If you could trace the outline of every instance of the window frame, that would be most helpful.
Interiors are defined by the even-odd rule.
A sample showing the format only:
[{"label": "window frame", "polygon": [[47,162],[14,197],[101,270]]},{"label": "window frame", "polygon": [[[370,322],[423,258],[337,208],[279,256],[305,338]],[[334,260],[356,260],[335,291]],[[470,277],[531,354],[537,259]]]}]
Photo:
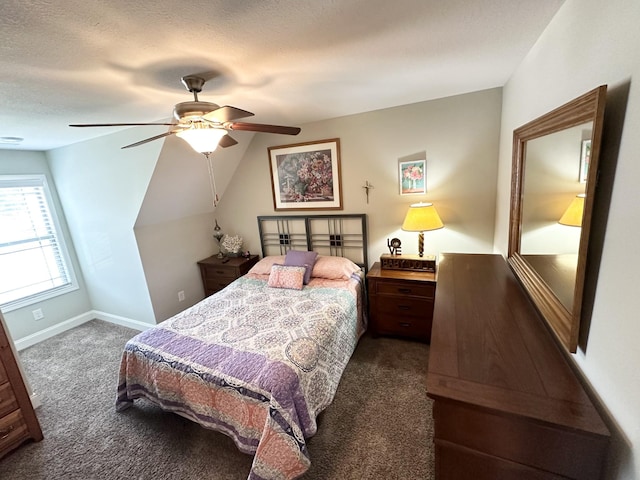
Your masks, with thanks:
[{"label": "window frame", "polygon": [[67,284],[47,289],[47,290],[13,300],[0,305],[0,309],[4,312],[9,312],[42,302],[71,292],[79,289],[74,267],[67,245],[67,241],[60,223],[56,206],[45,174],[26,174],[22,175],[0,175],[0,187],[13,185],[18,186],[22,185],[27,186],[42,186],[43,190],[44,198],[47,203],[51,222],[55,230],[54,234],[62,260],[64,264],[69,282]]}]

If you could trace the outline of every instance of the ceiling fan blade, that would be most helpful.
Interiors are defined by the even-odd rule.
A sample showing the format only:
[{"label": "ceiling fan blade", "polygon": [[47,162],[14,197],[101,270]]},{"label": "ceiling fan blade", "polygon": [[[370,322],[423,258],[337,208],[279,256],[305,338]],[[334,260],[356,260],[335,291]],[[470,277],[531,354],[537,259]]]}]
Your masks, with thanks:
[{"label": "ceiling fan blade", "polygon": [[122,126],[142,126],[153,125],[168,126],[177,125],[174,123],[111,123],[107,124],[70,124],[69,127],[101,127]]},{"label": "ceiling fan blade", "polygon": [[120,148],[124,149],[134,147],[153,141],[170,135],[180,131],[181,130],[171,130],[162,134],[151,137],[122,147]]},{"label": "ceiling fan blade", "polygon": [[216,109],[203,115],[204,120],[215,121],[221,123],[228,122],[240,118],[248,117],[254,115],[253,113],[234,107],[228,105]]},{"label": "ceiling fan blade", "polygon": [[229,147],[237,144],[238,142],[230,136],[228,134],[224,136],[223,136],[220,141],[218,145],[223,148]]},{"label": "ceiling fan blade", "polygon": [[251,123],[239,122],[233,122],[227,126],[232,130],[252,131],[256,132],[271,133],[291,135],[296,135],[301,132],[301,128],[297,127],[283,126]]}]

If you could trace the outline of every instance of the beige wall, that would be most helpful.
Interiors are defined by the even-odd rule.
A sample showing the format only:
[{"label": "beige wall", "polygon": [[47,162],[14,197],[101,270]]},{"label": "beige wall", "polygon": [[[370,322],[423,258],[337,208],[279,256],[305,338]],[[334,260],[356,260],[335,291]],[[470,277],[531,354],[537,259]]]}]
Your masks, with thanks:
[{"label": "beige wall", "polygon": [[631,480],[640,478],[640,350],[637,343],[640,338],[640,296],[638,292],[640,265],[640,189],[640,163],[637,158],[640,147],[640,88],[636,80],[640,77],[640,56],[637,51],[640,44],[640,3],[636,0],[567,0],[504,89],[496,229],[496,250],[506,254],[508,241],[509,185],[511,166],[511,141],[513,129],[603,83],[609,86],[605,117],[601,170],[593,222],[596,243],[601,243],[602,256],[600,264],[595,260],[588,265],[588,279],[593,307],[588,340],[573,358],[594,388],[611,416],[614,435],[611,461],[606,478]]},{"label": "beige wall", "polygon": [[92,309],[118,317],[150,324],[155,323],[152,307],[133,230],[134,225],[155,167],[162,144],[154,141],[133,149],[120,150],[120,147],[140,139],[140,130],[128,129],[122,131],[46,152],[48,161],[69,226],[71,235],[86,283]]},{"label": "beige wall", "polygon": [[[400,227],[410,204],[420,201],[433,201],[445,225],[445,229],[425,233],[425,252],[431,255],[449,251],[466,252],[490,252],[493,247],[493,235],[501,95],[500,88],[328,120],[302,126],[302,133],[296,137],[265,135],[255,137],[226,190],[215,215],[225,232],[239,234],[245,239],[245,249],[260,254],[256,216],[274,214],[267,147],[333,138],[340,138],[344,213],[366,213],[368,217],[370,264],[383,253],[387,252],[386,240],[395,236],[401,239],[403,253],[417,253],[417,234],[402,231]],[[398,159],[424,153],[427,160],[427,195],[400,196],[398,182]],[[374,185],[367,204],[363,186],[367,180]],[[283,212],[297,214],[305,212]]]}]

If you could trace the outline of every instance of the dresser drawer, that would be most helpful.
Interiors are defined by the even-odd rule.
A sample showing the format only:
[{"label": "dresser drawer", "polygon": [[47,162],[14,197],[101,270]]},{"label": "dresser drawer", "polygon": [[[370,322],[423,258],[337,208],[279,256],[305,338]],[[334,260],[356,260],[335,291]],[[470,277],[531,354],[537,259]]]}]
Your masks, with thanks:
[{"label": "dresser drawer", "polygon": [[8,376],[4,367],[2,361],[0,361],[0,384],[2,384],[6,382],[8,382]]},{"label": "dresser drawer", "polygon": [[8,448],[13,444],[17,444],[26,439],[30,438],[30,435],[27,426],[20,410],[19,409],[5,416],[0,418],[0,452],[1,452]]},{"label": "dresser drawer", "polygon": [[415,283],[404,281],[386,281],[380,282],[376,282],[376,293],[380,295],[391,295],[414,296],[432,299],[435,297],[435,286],[433,285],[422,283]]},{"label": "dresser drawer", "polygon": [[429,340],[431,331],[431,318],[407,317],[400,317],[396,315],[382,313],[376,317],[376,329],[378,334],[404,336],[413,338]]},{"label": "dresser drawer", "polygon": [[10,383],[6,383],[0,385],[0,417],[1,417],[18,408],[18,406],[16,398]]}]

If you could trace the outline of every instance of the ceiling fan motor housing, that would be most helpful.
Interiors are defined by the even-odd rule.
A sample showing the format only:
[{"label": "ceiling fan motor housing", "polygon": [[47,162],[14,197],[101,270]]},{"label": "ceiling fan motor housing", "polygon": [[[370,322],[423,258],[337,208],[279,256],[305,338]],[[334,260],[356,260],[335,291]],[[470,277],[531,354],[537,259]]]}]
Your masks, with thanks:
[{"label": "ceiling fan motor housing", "polygon": [[197,101],[191,101],[189,102],[182,102],[175,105],[173,113],[174,116],[179,122],[192,119],[195,120],[210,112],[220,108],[216,103]]}]

